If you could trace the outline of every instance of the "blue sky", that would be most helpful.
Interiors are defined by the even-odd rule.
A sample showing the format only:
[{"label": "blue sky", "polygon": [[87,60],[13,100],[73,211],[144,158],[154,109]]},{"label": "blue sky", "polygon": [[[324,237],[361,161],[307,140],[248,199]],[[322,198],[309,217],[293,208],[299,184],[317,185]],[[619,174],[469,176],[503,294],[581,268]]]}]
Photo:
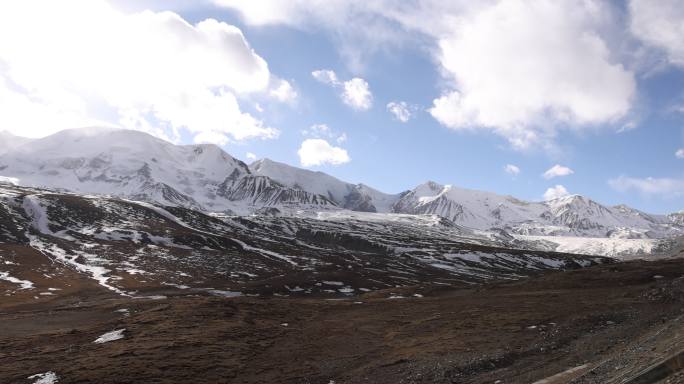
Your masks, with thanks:
[{"label": "blue sky", "polygon": [[[58,105],[61,125],[92,121],[141,129],[180,143],[216,142],[234,156],[249,162],[247,153],[325,172],[350,182],[361,182],[387,192],[401,192],[427,180],[510,195],[529,200],[542,200],[547,190],[587,195],[604,204],[624,203],[649,212],[662,213],[684,209],[684,155],[675,155],[684,145],[684,13],[676,3],[634,1],[627,3],[588,2],[569,11],[561,2],[524,3],[515,1],[459,2],[446,6],[436,1],[294,1],[290,2],[219,0],[212,2],[166,1],[118,1],[89,10],[100,17],[111,17],[113,27],[148,8],[152,13],[135,19],[135,27],[165,41],[165,33],[175,34],[184,50],[193,43],[182,34],[194,33],[207,53],[205,62],[174,66],[188,57],[176,57],[179,48],[155,51],[161,66],[170,65],[169,73],[185,80],[168,87],[164,96],[152,91],[157,83],[141,84],[140,95],[124,95],[124,89],[106,82],[85,92],[70,76],[58,84],[70,93],[86,100],[81,111]],[[0,70],[0,78],[26,92],[41,87],[24,85],[22,77],[10,69],[22,61],[0,41],[0,59],[10,70]],[[345,83],[355,78],[366,83],[373,100],[370,105],[357,91],[356,104],[343,101]],[[387,110],[390,102],[405,102],[411,117],[403,123]],[[145,60],[143,50],[127,50],[125,36],[116,57]],[[226,26],[235,26],[245,41],[216,46],[214,37],[235,37],[235,31]],[[317,80],[311,73],[318,70],[334,70],[337,80],[332,84]],[[43,104],[29,107],[56,110],[46,92],[30,95]],[[39,136],[52,132],[24,126],[13,133]],[[169,9],[190,26],[177,27],[164,11]],[[567,170],[551,178],[542,175],[554,165]],[[180,114],[189,103],[164,98],[178,94],[180,100],[202,100]],[[230,113],[219,109],[234,97],[237,103]],[[546,20],[535,25],[524,18],[530,13]],[[203,24],[205,19],[215,19],[226,28]],[[77,25],[83,21],[72,14],[67,22]],[[519,173],[505,172],[506,165],[515,165]],[[214,122],[228,119],[232,125],[228,128]],[[219,66],[205,66],[207,60],[216,59]],[[302,154],[307,139],[316,141]],[[256,90],[249,85],[264,80]],[[438,111],[436,98],[445,102]],[[217,51],[226,55],[214,58]]]}]

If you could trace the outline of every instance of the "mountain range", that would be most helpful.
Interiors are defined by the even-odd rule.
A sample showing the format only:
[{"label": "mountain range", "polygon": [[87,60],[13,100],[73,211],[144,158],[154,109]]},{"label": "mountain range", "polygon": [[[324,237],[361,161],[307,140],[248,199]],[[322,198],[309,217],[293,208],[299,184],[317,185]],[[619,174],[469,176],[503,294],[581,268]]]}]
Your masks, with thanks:
[{"label": "mountain range", "polygon": [[87,194],[107,195],[232,215],[269,215],[273,216],[312,215],[327,211],[352,211],[382,214],[420,214],[437,215],[459,225],[480,230],[502,230],[516,235],[598,237],[633,239],[657,239],[684,234],[684,211],[667,215],[650,214],[625,206],[604,206],[584,196],[573,195],[542,202],[531,202],[493,193],[460,188],[429,181],[399,194],[384,193],[366,185],[345,182],[327,174],[299,168],[267,159],[258,160],[248,165],[212,144],[177,145],[138,131],[104,128],[83,128],[62,131],[42,139],[27,139],[0,131],[0,179],[17,184]]}]

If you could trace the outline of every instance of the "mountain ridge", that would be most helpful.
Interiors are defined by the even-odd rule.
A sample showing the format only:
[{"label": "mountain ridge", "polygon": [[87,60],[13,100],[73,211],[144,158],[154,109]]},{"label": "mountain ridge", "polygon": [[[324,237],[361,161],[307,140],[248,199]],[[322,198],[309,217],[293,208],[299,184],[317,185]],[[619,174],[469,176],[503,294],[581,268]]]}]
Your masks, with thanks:
[{"label": "mountain ridge", "polygon": [[24,139],[10,136],[4,153],[0,145],[0,176],[27,186],[63,189],[75,192],[114,195],[134,199],[238,215],[258,214],[267,211],[272,215],[288,215],[327,210],[346,210],[384,214],[419,214],[438,215],[460,225],[481,230],[495,229],[521,235],[538,235],[631,238],[661,238],[684,233],[684,215],[680,212],[663,215],[648,214],[625,205],[605,206],[585,196],[571,195],[543,202],[530,202],[491,192],[474,190],[428,181],[399,194],[388,194],[363,184],[349,183],[322,172],[304,169],[267,159],[258,160],[248,165],[213,144],[176,145],[143,132],[109,128],[90,127],[62,131],[40,139]]}]

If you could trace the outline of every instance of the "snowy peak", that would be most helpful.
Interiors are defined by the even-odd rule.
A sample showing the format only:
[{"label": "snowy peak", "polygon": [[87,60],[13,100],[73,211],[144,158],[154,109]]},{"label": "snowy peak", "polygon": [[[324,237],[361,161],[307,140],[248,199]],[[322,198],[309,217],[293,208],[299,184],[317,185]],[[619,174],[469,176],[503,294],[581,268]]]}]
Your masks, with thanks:
[{"label": "snowy peak", "polygon": [[554,225],[563,225],[576,230],[603,231],[603,235],[610,237],[640,238],[649,237],[662,237],[671,235],[682,230],[681,225],[661,215],[651,215],[624,205],[609,207],[604,206],[588,198],[576,195],[553,200],[546,203],[550,208],[549,214]]},{"label": "snowy peak", "polygon": [[[220,182],[235,169],[245,174],[250,173],[245,164],[233,158],[216,146],[208,145],[177,146],[144,133],[130,130],[117,130],[109,128],[82,128],[62,131],[42,139],[32,141],[7,152],[0,160],[0,164],[7,167],[4,173],[10,173],[27,184],[62,188],[77,191],[87,191],[89,183],[106,182],[126,186],[135,179],[146,182],[153,180],[172,186],[185,186],[181,189],[202,188],[204,183],[211,181]],[[106,192],[106,189],[91,192]]]},{"label": "snowy peak", "polygon": [[268,159],[262,159],[253,163],[249,166],[250,170],[256,175],[265,176],[269,177],[287,186],[308,191],[314,193],[327,196],[333,200],[341,202],[348,193],[350,184],[344,182],[334,177],[321,172],[307,170],[298,168]]},{"label": "snowy peak", "polygon": [[481,228],[489,226],[488,220],[484,217],[480,217],[478,212],[483,204],[483,196],[479,196],[477,191],[460,190],[450,185],[443,185],[429,181],[418,186],[412,190],[403,194],[401,198],[393,207],[393,211],[397,213],[426,214],[434,214],[442,216],[450,220],[465,226],[476,228]]},{"label": "snowy peak", "polygon": [[428,181],[419,185],[411,191],[415,195],[418,197],[433,197],[437,195],[443,191],[445,187],[442,185],[433,181]]},{"label": "snowy peak", "polygon": [[581,195],[572,195],[544,202],[526,202],[510,197],[487,192],[465,189],[433,182],[426,182],[402,194],[400,199],[392,206],[392,212],[414,214],[437,214],[463,226],[485,230],[496,228],[504,228],[510,232],[525,235],[547,235],[639,238],[648,237],[662,237],[684,232],[679,216],[671,215],[667,217],[646,214],[625,206],[607,207]]},{"label": "snowy peak", "polygon": [[1,176],[16,178],[24,185],[62,189],[77,192],[103,194],[215,211],[223,211],[240,214],[247,214],[265,206],[292,205],[297,203],[328,206],[332,204],[327,198],[300,191],[294,192],[290,188],[267,178],[254,178],[247,164],[234,158],[214,144],[176,145],[139,131],[92,127],[68,130],[12,148],[0,157]]},{"label": "snowy peak", "polygon": [[563,225],[570,228],[586,230],[597,229],[607,226],[615,226],[619,225],[619,221],[614,217],[613,213],[610,209],[582,196],[576,195],[571,195],[548,201],[544,203],[549,207],[549,211],[545,212],[542,216],[557,225]]},{"label": "snowy peak", "polygon": [[292,166],[267,159],[263,159],[253,162],[249,167],[253,174],[268,177],[279,182],[285,186],[325,197],[339,207],[352,210],[370,212],[388,212],[395,199],[394,195],[386,194],[364,185],[347,183],[325,173],[297,168]]},{"label": "snowy peak", "polygon": [[551,200],[545,202],[553,216],[561,216],[569,213],[583,216],[599,218],[611,215],[613,212],[608,208],[595,202],[590,199],[580,195],[571,195]]},{"label": "snowy peak", "polygon": [[187,148],[191,150],[187,160],[188,162],[207,169],[210,169],[218,164],[225,163],[240,169],[245,173],[249,173],[247,165],[241,161],[236,159],[229,155],[219,147],[213,144],[199,144],[197,145],[188,145]]},{"label": "snowy peak", "polygon": [[31,139],[14,135],[6,131],[0,131],[0,155],[1,155],[14,148],[20,147],[21,146],[33,140]]}]

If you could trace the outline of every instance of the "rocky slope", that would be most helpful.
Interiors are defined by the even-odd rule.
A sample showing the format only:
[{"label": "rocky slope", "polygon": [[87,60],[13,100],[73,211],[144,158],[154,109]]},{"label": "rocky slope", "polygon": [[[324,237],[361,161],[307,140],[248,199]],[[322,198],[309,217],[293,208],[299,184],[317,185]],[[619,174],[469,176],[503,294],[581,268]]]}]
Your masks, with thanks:
[{"label": "rocky slope", "polygon": [[40,297],[39,292],[50,292],[48,288],[67,289],[75,274],[122,296],[140,296],[144,291],[178,288],[229,294],[233,292],[257,294],[318,294],[347,295],[428,281],[435,284],[460,285],[496,279],[516,279],[550,269],[572,269],[608,262],[606,258],[525,250],[529,244],[512,238],[488,237],[454,225],[435,216],[397,215],[394,221],[372,221],[349,218],[297,218],[257,216],[239,217],[205,213],[190,209],[108,197],[75,195],[0,184],[0,279],[16,294]]}]

